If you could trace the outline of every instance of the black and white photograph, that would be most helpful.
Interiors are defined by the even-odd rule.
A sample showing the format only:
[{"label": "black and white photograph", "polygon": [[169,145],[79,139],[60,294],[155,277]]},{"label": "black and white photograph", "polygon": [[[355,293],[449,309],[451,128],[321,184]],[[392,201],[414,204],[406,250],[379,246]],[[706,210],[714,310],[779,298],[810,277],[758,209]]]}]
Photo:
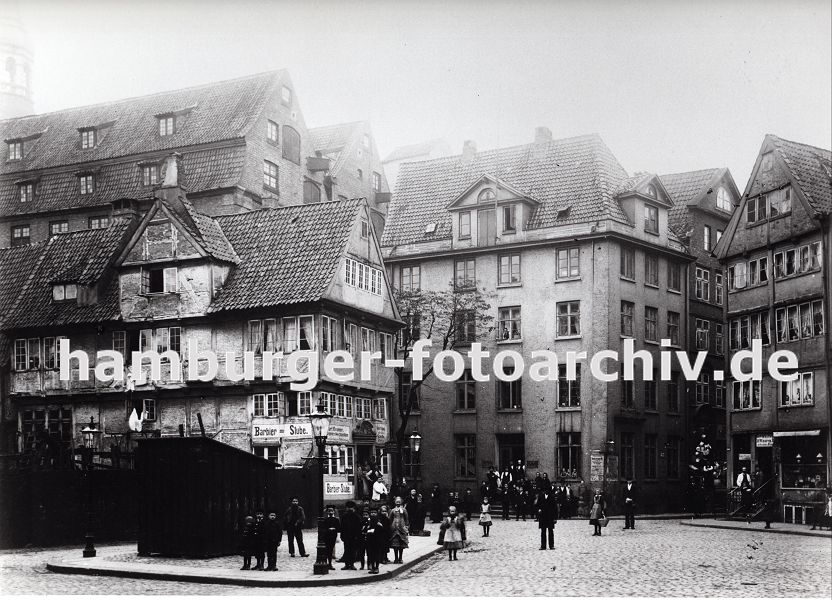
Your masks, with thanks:
[{"label": "black and white photograph", "polygon": [[469,597],[830,598],[832,588],[832,0],[711,0],[443,0],[0,0],[0,595]]}]

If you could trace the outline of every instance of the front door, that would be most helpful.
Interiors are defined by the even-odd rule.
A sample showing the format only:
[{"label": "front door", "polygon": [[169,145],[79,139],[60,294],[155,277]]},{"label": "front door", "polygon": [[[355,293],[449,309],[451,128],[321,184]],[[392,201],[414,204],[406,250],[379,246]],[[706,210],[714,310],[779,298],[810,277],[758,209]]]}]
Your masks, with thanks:
[{"label": "front door", "polygon": [[504,469],[509,469],[516,466],[518,460],[522,461],[525,465],[525,445],[524,434],[505,434],[498,436],[499,466],[501,471]]},{"label": "front door", "polygon": [[478,216],[478,246],[487,246],[494,245],[496,241],[496,218],[494,209],[483,209],[481,208],[477,210]]}]

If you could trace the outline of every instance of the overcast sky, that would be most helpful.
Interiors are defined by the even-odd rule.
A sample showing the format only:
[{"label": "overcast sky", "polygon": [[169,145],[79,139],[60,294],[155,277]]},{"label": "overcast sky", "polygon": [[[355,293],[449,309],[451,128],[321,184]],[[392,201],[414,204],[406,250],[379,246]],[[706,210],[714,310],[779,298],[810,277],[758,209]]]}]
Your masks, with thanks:
[{"label": "overcast sky", "polygon": [[19,4],[36,53],[34,78],[36,110],[41,112],[209,82],[280,68],[289,69],[308,126],[368,119],[383,156],[398,146],[443,136],[458,154],[465,139],[474,139],[481,150],[531,142],[535,126],[547,125],[557,138],[599,132],[628,173],[645,170],[660,173],[728,166],[742,192],[765,132],[827,148],[832,144],[832,18],[829,0],[681,2],[509,2],[446,0],[439,2],[288,2],[256,0],[149,2],[27,0]]}]

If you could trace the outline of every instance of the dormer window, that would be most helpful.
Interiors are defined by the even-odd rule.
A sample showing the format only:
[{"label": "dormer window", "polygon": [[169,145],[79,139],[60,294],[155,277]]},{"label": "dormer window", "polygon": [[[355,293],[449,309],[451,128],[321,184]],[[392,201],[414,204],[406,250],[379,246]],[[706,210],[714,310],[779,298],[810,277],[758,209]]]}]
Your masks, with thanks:
[{"label": "dormer window", "polygon": [[292,106],[292,90],[286,86],[282,86],[281,91],[281,102],[286,106]]},{"label": "dormer window", "polygon": [[486,188],[481,191],[478,196],[477,201],[481,203],[486,202],[494,201],[496,198],[496,194],[494,190],[490,188]]},{"label": "dormer window", "polygon": [[146,186],[157,185],[159,182],[159,166],[154,164],[155,165],[142,165],[142,185]]},{"label": "dormer window", "polygon": [[459,239],[470,239],[471,235],[471,211],[464,211],[459,213]]},{"label": "dormer window", "polygon": [[158,117],[158,128],[160,136],[166,136],[173,135],[175,131],[175,116],[173,115],[164,116]]},{"label": "dormer window", "polygon": [[93,174],[84,174],[79,176],[80,195],[86,195],[94,193],[94,178]]},{"label": "dormer window", "polygon": [[[645,206],[645,210],[644,231],[657,234],[659,229],[658,224],[658,208],[647,203]],[[654,192],[655,194],[655,188],[653,188]]]},{"label": "dormer window", "polygon": [[31,202],[34,198],[34,193],[35,187],[34,183],[30,182],[26,182],[18,184],[20,202],[23,203]]},{"label": "dormer window", "polygon": [[19,160],[23,158],[23,141],[18,140],[14,141],[8,141],[8,160]]},{"label": "dormer window", "polygon": [[80,140],[82,149],[93,149],[96,145],[96,129],[92,128],[80,129]]},{"label": "dormer window", "polygon": [[717,208],[726,211],[731,212],[733,207],[731,202],[730,195],[724,187],[721,187],[718,189],[716,203]]},{"label": "dormer window", "polygon": [[516,232],[516,206],[512,205],[513,206],[503,206],[503,233],[512,233]]},{"label": "dormer window", "polygon": [[53,301],[60,302],[58,301],[75,300],[77,297],[77,284],[56,284],[52,286],[53,297]]}]

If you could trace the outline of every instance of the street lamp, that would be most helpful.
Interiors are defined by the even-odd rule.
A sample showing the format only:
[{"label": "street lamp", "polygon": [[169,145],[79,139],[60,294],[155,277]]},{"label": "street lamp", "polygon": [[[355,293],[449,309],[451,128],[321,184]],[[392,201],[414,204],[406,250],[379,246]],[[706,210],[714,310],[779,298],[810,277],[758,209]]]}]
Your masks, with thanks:
[{"label": "street lamp", "polygon": [[602,488],[602,493],[606,496],[607,465],[607,459],[608,455],[614,452],[614,448],[615,444],[614,440],[611,439],[604,443],[604,447],[603,458],[604,456],[603,465]]},{"label": "street lamp", "polygon": [[[420,450],[422,437],[415,428],[409,439],[411,454],[411,464],[413,464],[413,459],[414,453],[418,458]],[[421,463],[420,458],[416,461],[417,467],[417,474],[414,479],[420,475],[420,469]],[[415,488],[415,482],[414,485]]]},{"label": "street lamp", "polygon": [[87,501],[87,512],[85,541],[85,545],[82,555],[86,558],[96,556],[96,550],[94,546],[94,539],[92,523],[93,519],[93,501],[92,484],[90,476],[90,471],[92,468],[92,463],[93,453],[97,445],[97,439],[101,432],[96,427],[93,417],[91,415],[89,424],[81,430],[84,445],[82,457],[83,476],[86,483]]},{"label": "street lamp", "polygon": [[314,566],[313,573],[317,575],[329,574],[329,561],[324,540],[324,472],[323,465],[326,440],[332,415],[325,410],[323,403],[319,403],[314,411],[309,415],[314,439],[318,449],[319,471],[319,500],[318,523],[318,535],[316,559]]}]

